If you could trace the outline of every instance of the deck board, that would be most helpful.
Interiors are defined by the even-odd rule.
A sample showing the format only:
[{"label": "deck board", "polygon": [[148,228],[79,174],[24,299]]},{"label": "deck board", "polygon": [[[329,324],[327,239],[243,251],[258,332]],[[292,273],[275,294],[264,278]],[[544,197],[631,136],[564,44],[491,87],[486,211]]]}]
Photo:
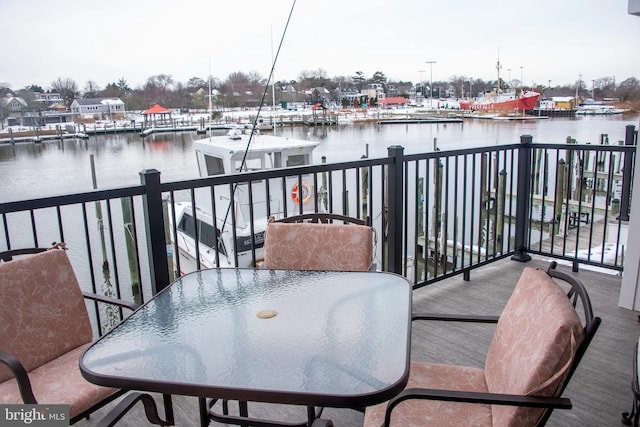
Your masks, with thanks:
[{"label": "deck board", "polygon": [[[573,410],[555,410],[549,421],[548,426],[620,426],[620,413],[631,409],[632,396],[630,388],[633,350],[640,334],[640,325],[637,312],[619,308],[618,302],[621,279],[618,275],[591,271],[583,268],[577,274],[587,286],[595,313],[604,320],[565,393],[573,402]],[[414,291],[414,311],[484,314],[499,314],[509,297],[524,266],[547,267],[548,260],[536,256],[531,262],[521,263],[505,259],[472,271],[470,281],[466,282],[459,276]],[[421,322],[413,326],[412,359],[481,367],[493,332],[493,326],[489,324],[476,325],[466,324],[453,325],[440,322]],[[198,426],[197,398],[192,397],[174,396],[176,426]],[[277,410],[275,405],[254,405],[250,407],[250,414],[268,415],[276,419],[304,419],[305,409],[285,407]],[[347,409],[326,409],[323,417],[332,419],[337,426],[353,427],[362,425],[362,413]],[[118,425],[126,427],[148,426],[141,408],[134,408]],[[104,410],[87,420],[75,425],[82,427],[92,426]],[[570,272],[570,266],[558,266]]]}]

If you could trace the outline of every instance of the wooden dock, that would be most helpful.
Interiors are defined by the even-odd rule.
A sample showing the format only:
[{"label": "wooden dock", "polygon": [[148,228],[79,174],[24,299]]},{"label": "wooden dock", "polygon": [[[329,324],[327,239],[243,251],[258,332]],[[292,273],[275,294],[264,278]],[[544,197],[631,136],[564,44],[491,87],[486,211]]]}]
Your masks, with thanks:
[{"label": "wooden dock", "polygon": [[427,124],[450,123],[463,123],[463,119],[457,118],[409,118],[407,119],[388,119],[378,120],[377,124],[383,125],[394,124]]}]

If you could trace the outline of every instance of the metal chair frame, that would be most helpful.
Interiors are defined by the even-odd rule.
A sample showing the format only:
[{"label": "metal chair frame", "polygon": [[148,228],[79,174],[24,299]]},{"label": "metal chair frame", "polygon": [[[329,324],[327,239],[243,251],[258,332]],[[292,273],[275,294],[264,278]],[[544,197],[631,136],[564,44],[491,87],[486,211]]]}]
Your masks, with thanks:
[{"label": "metal chair frame", "polygon": [[[414,388],[406,389],[390,400],[386,409],[384,427],[390,426],[392,410],[401,402],[411,399],[418,399],[487,404],[532,407],[547,409],[536,425],[545,426],[554,408],[563,409],[571,409],[572,405],[570,399],[561,397],[593,338],[601,322],[600,318],[594,316],[590,299],[582,281],[570,274],[556,270],[557,263],[553,261],[547,270],[548,275],[572,285],[566,296],[571,300],[575,309],[578,299],[579,299],[584,311],[584,338],[577,350],[567,376],[557,396],[547,397],[514,395],[504,394]],[[456,321],[461,322],[498,323],[499,316],[447,315],[449,314],[423,314],[417,313],[412,316],[412,320]]]},{"label": "metal chair frame", "polygon": [[[166,426],[173,425],[173,410],[170,396],[163,396],[165,408],[166,421],[159,418],[155,402],[150,394],[134,392],[129,394],[102,419],[98,422],[97,427],[110,427],[116,424],[134,404],[139,401],[143,402],[146,416],[151,423]],[[0,351],[0,362],[8,367],[16,380],[24,404],[38,404],[33,392],[28,373],[20,361],[11,354]],[[84,418],[89,418],[90,414],[125,394],[129,390],[119,390],[70,419],[70,424],[74,424]],[[134,311],[138,308],[137,304],[110,297],[82,291],[83,298],[114,305]],[[15,256],[35,255],[53,248],[25,248],[9,250],[0,252],[0,261],[5,262],[11,262]],[[67,249],[63,242],[52,246],[61,249]]]}]

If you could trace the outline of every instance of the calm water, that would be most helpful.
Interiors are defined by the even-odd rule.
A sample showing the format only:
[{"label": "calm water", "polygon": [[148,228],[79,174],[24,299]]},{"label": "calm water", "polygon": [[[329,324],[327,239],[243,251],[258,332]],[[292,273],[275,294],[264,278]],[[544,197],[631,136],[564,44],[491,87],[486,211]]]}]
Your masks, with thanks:
[{"label": "calm water", "polygon": [[[139,184],[139,171],[146,169],[159,169],[163,182],[198,177],[198,172],[191,142],[199,137],[194,132],[186,133],[158,134],[143,139],[133,134],[91,137],[87,140],[71,140],[35,143],[6,144],[0,145],[0,202],[20,200],[83,191],[92,190],[90,155],[94,155],[98,187],[105,188]],[[388,145],[402,145],[408,154],[432,151],[435,139],[440,150],[517,143],[522,134],[531,134],[535,142],[564,143],[569,135],[581,143],[599,143],[600,134],[609,134],[610,144],[624,139],[626,125],[638,125],[638,116],[593,117],[570,119],[560,118],[514,122],[483,120],[467,120],[461,124],[359,125],[324,128],[295,127],[278,130],[278,135],[321,141],[321,145],[314,151],[314,162],[318,164],[325,155],[328,162],[348,161],[358,159],[368,151],[370,158],[386,156]]]}]

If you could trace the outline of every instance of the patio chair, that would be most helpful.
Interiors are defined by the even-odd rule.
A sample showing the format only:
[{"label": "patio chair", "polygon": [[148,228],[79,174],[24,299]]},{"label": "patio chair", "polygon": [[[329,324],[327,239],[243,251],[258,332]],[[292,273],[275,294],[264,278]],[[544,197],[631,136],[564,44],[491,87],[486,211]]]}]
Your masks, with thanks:
[{"label": "patio chair", "polygon": [[[594,317],[589,297],[581,281],[571,275],[555,270],[555,262],[546,270],[525,268],[500,318],[484,316],[414,314],[413,320],[423,320],[498,323],[486,357],[484,370],[470,367],[418,362],[411,363],[409,380],[405,390],[391,400],[366,409],[364,422],[365,426],[511,426],[537,426],[546,424],[554,408],[571,409],[571,402],[562,394],[600,324],[600,318]],[[567,282],[572,286],[566,294],[553,278]],[[580,316],[575,309],[579,300],[583,312]]]},{"label": "patio chair", "polygon": [[276,221],[271,217],[266,229],[265,235],[263,268],[276,269],[354,271],[365,271],[376,268],[373,262],[377,240],[376,231],[367,221],[341,215],[321,213],[315,213],[287,217]]},{"label": "patio chair", "polygon": [[[279,220],[270,217],[266,228],[262,268],[273,269],[345,271],[361,271],[376,270],[373,261],[377,241],[375,228],[371,227],[369,221],[337,214],[321,213],[312,213],[286,217]],[[211,411],[216,399],[212,400],[207,404],[205,399],[200,398],[201,420],[211,415],[216,421],[244,423],[248,418],[247,402],[238,401],[240,417],[228,417],[228,400],[222,400],[223,415]],[[309,407],[307,411],[307,421],[298,423],[281,423],[278,425],[297,426],[306,426],[321,416],[322,408]]]},{"label": "patio chair", "polygon": [[[0,290],[0,404],[69,404],[69,417],[72,424],[90,415],[94,411],[124,394],[127,390],[120,390],[94,385],[83,378],[78,367],[80,355],[92,343],[93,331],[84,300],[86,298],[133,310],[137,308],[136,304],[90,293],[82,292],[64,248],[64,244],[57,244],[50,248],[32,248],[0,252]],[[143,401],[150,421],[160,424],[170,425],[153,416],[150,410],[156,407],[150,395],[131,393],[99,425],[111,426],[137,401]]]}]

